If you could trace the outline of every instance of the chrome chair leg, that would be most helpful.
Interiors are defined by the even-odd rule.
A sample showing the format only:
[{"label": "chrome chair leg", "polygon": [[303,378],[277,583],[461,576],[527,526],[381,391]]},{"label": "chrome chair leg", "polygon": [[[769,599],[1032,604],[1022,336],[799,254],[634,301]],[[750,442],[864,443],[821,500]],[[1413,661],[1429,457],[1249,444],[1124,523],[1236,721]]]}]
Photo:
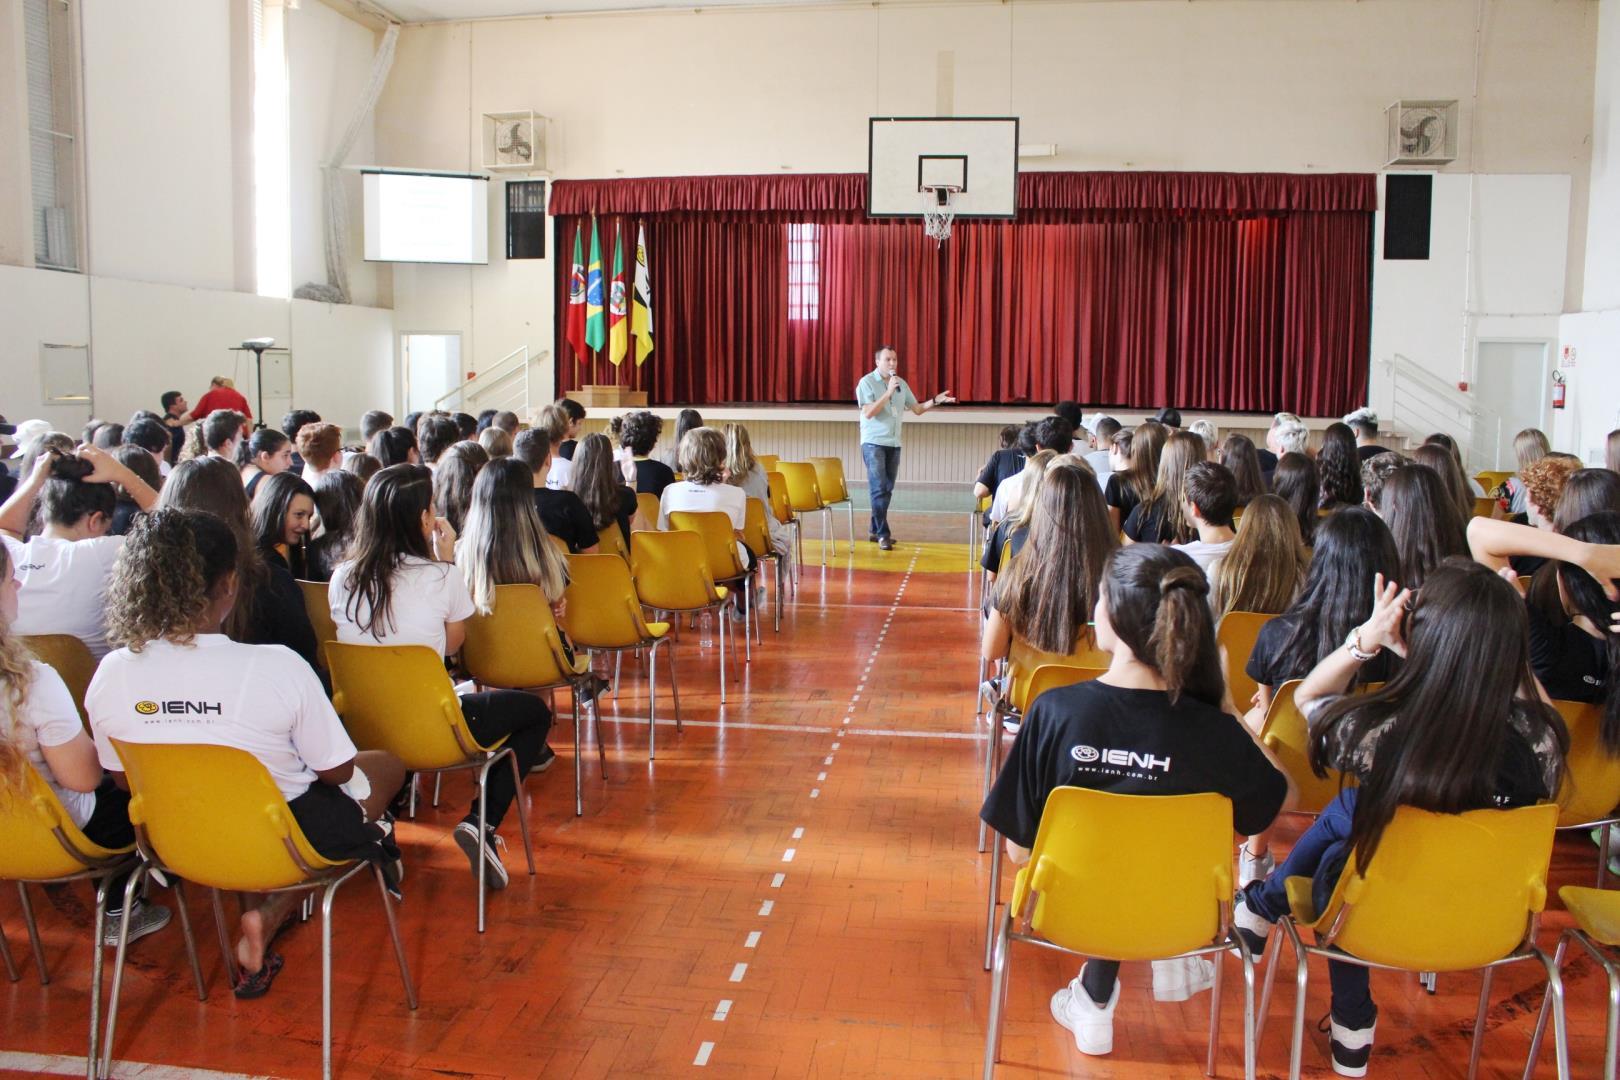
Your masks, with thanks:
[{"label": "chrome chair leg", "polygon": [[990,996],[990,1014],[987,1025],[983,1080],[993,1080],[995,1065],[1000,1055],[1000,1037],[1004,1016],[1008,971],[1009,935],[1012,918],[1010,908],[1001,922],[999,930],[991,944],[994,956],[993,975]]},{"label": "chrome chair leg", "polygon": [[[1606,1080],[1615,1080],[1617,1040],[1620,1036],[1620,974],[1610,960],[1573,928],[1561,934],[1554,956],[1550,961],[1537,949],[1537,956],[1551,972],[1560,972],[1571,940],[1581,947],[1604,969],[1609,985],[1609,1002],[1604,1074]],[[1562,984],[1560,979],[1556,1001],[1551,976],[1549,980],[1532,1038],[1524,1073],[1524,1080],[1531,1080],[1538,1059],[1546,1025],[1549,1005],[1562,1006]],[[1567,1046],[1557,1059],[1560,1079],[1568,1075]],[[1555,1051],[1557,1044],[1557,1030],[1555,1026]]]},{"label": "chrome chair leg", "polygon": [[1214,968],[1214,976],[1211,992],[1208,1045],[1205,1074],[1211,1077],[1215,1076],[1215,1061],[1223,983],[1224,959],[1221,953],[1213,954]]},{"label": "chrome chair leg", "polygon": [[845,503],[848,515],[849,543],[849,553],[853,556],[855,549],[855,531],[854,522],[853,503],[852,499],[846,497]]},{"label": "chrome chair leg", "polygon": [[100,1020],[101,994],[103,978],[104,948],[102,944],[106,920],[105,910],[111,875],[103,875],[96,880],[92,941],[93,951],[88,1043],[86,1063],[86,1080],[96,1080]]},{"label": "chrome chair leg", "polygon": [[998,904],[1002,869],[1002,852],[999,834],[991,829],[991,862],[987,901],[986,932],[985,970],[991,970],[994,946],[993,931]]},{"label": "chrome chair leg", "polygon": [[8,981],[15,983],[20,980],[20,974],[3,932],[0,932],[0,964],[3,964]]},{"label": "chrome chair leg", "polygon": [[519,822],[527,864],[528,874],[533,877],[537,871],[531,842],[528,818],[523,801],[524,778],[520,770],[515,753],[508,748],[505,751],[510,761],[514,777],[516,796],[514,803]]},{"label": "chrome chair leg", "polygon": [[783,561],[780,555],[773,560],[775,577],[774,602],[774,629],[776,633],[780,634],[781,622],[783,575]]},{"label": "chrome chair leg", "polygon": [[50,980],[48,972],[41,938],[38,931],[35,914],[24,883],[19,881],[17,886],[25,923],[41,985],[49,985]]},{"label": "chrome chair leg", "polygon": [[[227,975],[228,984],[234,989],[239,980],[234,950],[231,945],[221,895],[217,888],[211,891],[211,900],[216,933]],[[182,927],[186,934],[200,1000],[206,1000],[206,990],[203,982],[198,952],[189,922],[189,917],[182,914]],[[184,912],[187,906],[184,897],[184,884],[177,878],[175,884],[177,908]]]},{"label": "chrome chair leg", "polygon": [[648,734],[649,762],[655,760],[656,732],[656,664],[658,647],[660,643],[656,643],[652,648],[648,661],[649,726]]},{"label": "chrome chair leg", "polygon": [[435,777],[433,797],[431,803],[432,807],[436,809],[439,806],[443,773],[436,773]]},{"label": "chrome chair leg", "polygon": [[605,785],[605,745],[601,725],[599,697],[594,695],[587,702],[595,734],[595,741],[598,749],[599,767]]},{"label": "chrome chair leg", "polygon": [[332,905],[336,890],[345,878],[337,878],[323,889],[321,908],[322,922],[322,1038],[321,1044],[323,1080],[330,1080],[332,1075],[331,1018],[332,990]]},{"label": "chrome chair leg", "polygon": [[[481,853],[486,850],[487,796],[487,783],[489,770],[498,757],[490,756],[479,767],[476,778],[477,786],[477,813],[475,823],[478,833],[479,849]],[[485,858],[482,854],[476,868],[477,900],[477,931],[481,934],[485,932],[486,916],[487,873],[485,865]],[[576,745],[575,749],[576,775],[578,766],[577,715],[576,711]]]},{"label": "chrome chair leg", "polygon": [[97,1075],[103,1077],[110,1076],[111,1055],[114,1043],[119,1002],[125,960],[127,952],[129,923],[133,903],[143,877],[149,870],[149,865],[143,862],[137,866],[125,885],[118,940],[115,953],[113,980],[109,997],[106,1028],[101,1041],[101,1058]]},{"label": "chrome chair leg", "polygon": [[581,717],[577,694],[572,701],[574,764],[574,772],[576,804],[576,817],[581,817],[583,812],[582,793]]},{"label": "chrome chair leg", "polygon": [[1494,969],[1487,967],[1482,972],[1482,984],[1475,1016],[1467,1076],[1469,1080],[1475,1080],[1482,1048],[1482,1034],[1489,1003],[1489,995],[1493,979]]},{"label": "chrome chair leg", "polygon": [[1293,921],[1285,916],[1280,922],[1288,936],[1296,957],[1296,999],[1292,1027],[1289,1074],[1290,1080],[1299,1080],[1302,1060],[1303,1034],[1308,974],[1307,954]]},{"label": "chrome chair leg", "polygon": [[678,734],[684,731],[679,699],[675,657],[675,642],[671,639],[666,646],[666,657],[669,669],[669,676],[677,729]]},{"label": "chrome chair leg", "polygon": [[718,634],[720,655],[720,701],[723,706],[726,702],[726,604],[721,604],[717,610],[717,619],[719,623],[719,630]]},{"label": "chrome chair leg", "polygon": [[370,866],[381,896],[397,964],[405,991],[407,1006],[413,1011],[418,1008],[419,1002],[411,977],[406,953],[400,933],[393,898],[388,891],[385,877],[379,864],[372,862]]}]

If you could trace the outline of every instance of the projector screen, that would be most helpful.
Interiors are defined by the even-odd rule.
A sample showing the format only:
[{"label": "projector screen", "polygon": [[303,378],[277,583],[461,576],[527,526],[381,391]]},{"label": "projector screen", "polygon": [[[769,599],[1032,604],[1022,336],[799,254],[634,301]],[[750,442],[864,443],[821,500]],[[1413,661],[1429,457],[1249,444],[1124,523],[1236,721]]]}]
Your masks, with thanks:
[{"label": "projector screen", "polygon": [[391,172],[364,172],[363,178],[364,228],[364,256],[367,261],[469,264],[488,264],[488,179],[479,177]]}]

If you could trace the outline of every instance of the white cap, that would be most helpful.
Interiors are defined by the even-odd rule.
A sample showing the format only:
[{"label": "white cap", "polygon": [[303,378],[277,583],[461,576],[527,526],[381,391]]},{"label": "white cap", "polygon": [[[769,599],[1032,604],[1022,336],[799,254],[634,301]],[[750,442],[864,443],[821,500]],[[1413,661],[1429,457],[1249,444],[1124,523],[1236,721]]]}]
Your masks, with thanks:
[{"label": "white cap", "polygon": [[1109,418],[1108,414],[1101,412],[1096,412],[1087,417],[1082,417],[1082,427],[1088,432],[1094,436],[1096,433],[1098,424],[1103,420]]},{"label": "white cap", "polygon": [[12,437],[16,443],[16,449],[8,456],[12,459],[22,458],[28,451],[32,443],[36,442],[51,431],[51,425],[47,421],[40,419],[29,419],[18,425],[15,433]]}]

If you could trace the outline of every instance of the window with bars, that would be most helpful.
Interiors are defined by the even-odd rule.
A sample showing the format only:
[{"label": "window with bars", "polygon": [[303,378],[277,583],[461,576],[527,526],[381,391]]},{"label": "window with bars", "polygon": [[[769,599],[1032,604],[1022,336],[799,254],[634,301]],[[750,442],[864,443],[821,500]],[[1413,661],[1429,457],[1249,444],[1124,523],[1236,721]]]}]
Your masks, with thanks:
[{"label": "window with bars", "polygon": [[816,321],[819,317],[819,288],[820,284],[821,226],[814,224],[792,224],[787,226],[788,314],[789,321]]},{"label": "window with bars", "polygon": [[73,8],[64,0],[25,0],[24,24],[32,212],[35,262],[37,266],[68,270],[80,269],[78,229],[79,181],[78,118],[76,91],[77,58]]}]

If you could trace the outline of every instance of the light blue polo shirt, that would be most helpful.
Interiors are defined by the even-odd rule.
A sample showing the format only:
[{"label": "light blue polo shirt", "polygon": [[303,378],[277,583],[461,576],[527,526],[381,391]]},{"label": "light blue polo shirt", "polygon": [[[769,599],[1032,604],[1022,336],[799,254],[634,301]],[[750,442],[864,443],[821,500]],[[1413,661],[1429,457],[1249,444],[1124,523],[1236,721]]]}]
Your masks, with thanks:
[{"label": "light blue polo shirt", "polygon": [[[896,448],[901,446],[901,424],[903,414],[919,403],[908,385],[902,377],[900,388],[876,415],[869,418],[863,416],[860,421],[860,442]],[[858,405],[863,408],[877,401],[885,393],[887,381],[875,368],[857,383],[856,395]]]}]

